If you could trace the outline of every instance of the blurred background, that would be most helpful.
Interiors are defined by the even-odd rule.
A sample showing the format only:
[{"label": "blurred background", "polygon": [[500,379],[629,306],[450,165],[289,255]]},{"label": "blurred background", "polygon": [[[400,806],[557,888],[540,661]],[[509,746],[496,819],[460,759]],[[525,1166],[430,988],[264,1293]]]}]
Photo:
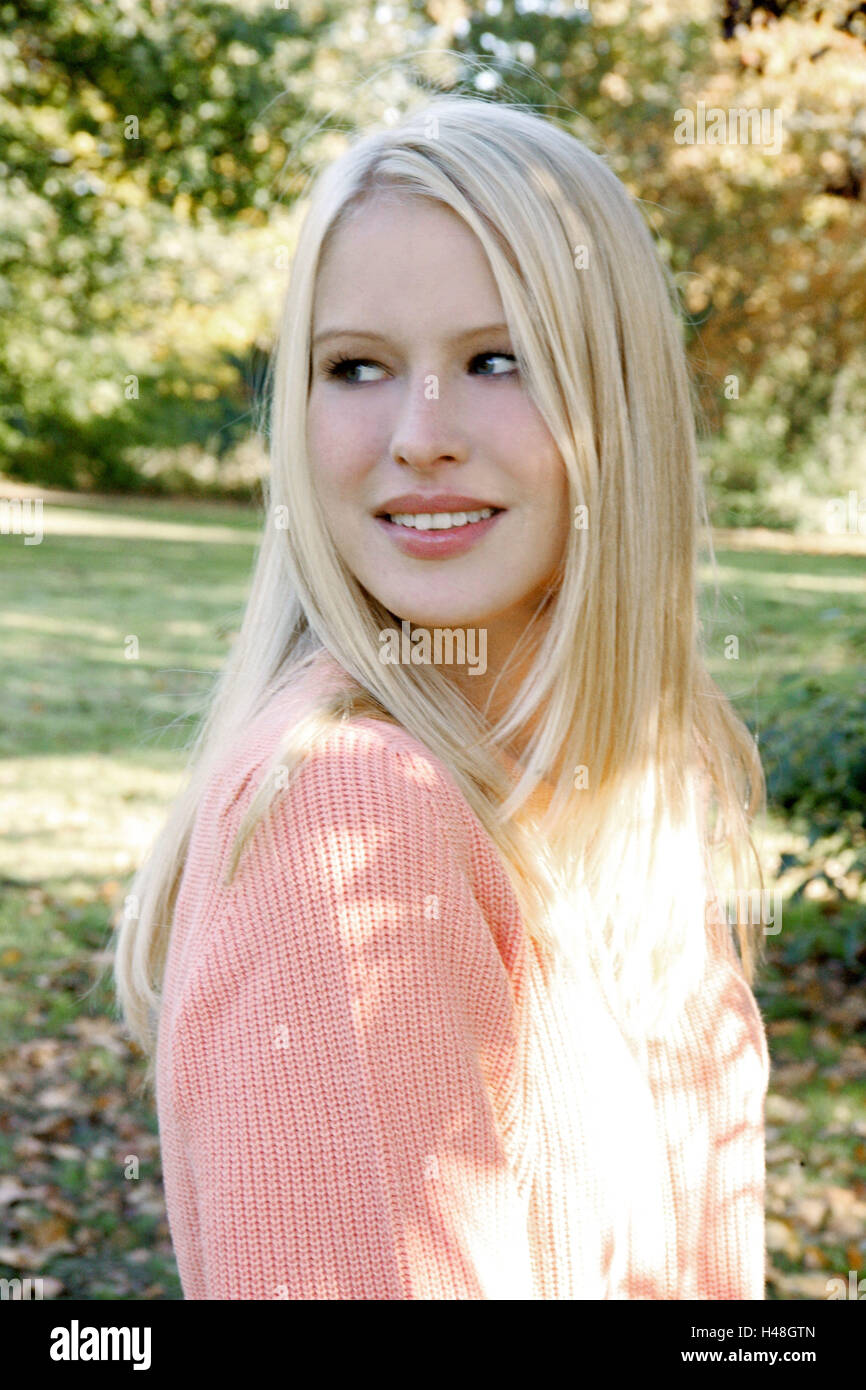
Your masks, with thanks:
[{"label": "blurred background", "polygon": [[[637,199],[680,289],[719,571],[703,566],[705,627],[711,670],[760,741],[770,799],[756,836],[768,884],[785,908],[756,991],[767,1024],[773,1067],[767,1110],[768,1299],[824,1299],[830,1279],[866,1274],[866,196],[866,6],[706,0],[612,0],[582,8],[552,0],[377,4],[344,0],[172,4],[165,0],[0,3],[0,540],[3,721],[0,772],[0,1279],[40,1279],[44,1298],[178,1299],[181,1295],[166,1225],[154,1104],[142,1088],[143,1060],[115,1016],[109,975],[113,930],[129,882],[181,781],[185,749],[242,616],[262,516],[260,480],[267,469],[262,384],[310,179],[360,126],[389,123],[430,92],[454,90],[527,103],[598,149]],[[733,110],[767,113],[759,123],[712,120]]]}]

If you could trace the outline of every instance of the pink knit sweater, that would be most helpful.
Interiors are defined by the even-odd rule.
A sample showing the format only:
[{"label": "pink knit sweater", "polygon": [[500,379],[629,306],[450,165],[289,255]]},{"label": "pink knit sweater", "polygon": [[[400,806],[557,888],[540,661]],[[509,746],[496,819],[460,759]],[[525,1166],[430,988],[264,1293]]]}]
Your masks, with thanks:
[{"label": "pink knit sweater", "polygon": [[230,890],[221,881],[232,839],[284,724],[295,715],[312,683],[340,671],[326,654],[293,689],[274,698],[211,779],[197,814],[170,938],[157,1052],[157,1100],[168,1216],[184,1294],[191,1299],[395,1300],[417,1299],[762,1299],[764,1295],[764,1100],[770,1069],[764,1029],[754,998],[736,966],[718,962],[667,1033],[638,1058],[589,984],[575,975],[548,978],[523,927],[511,886],[487,835],[441,762],[403,730],[364,717],[341,725],[306,763],[259,828]]}]

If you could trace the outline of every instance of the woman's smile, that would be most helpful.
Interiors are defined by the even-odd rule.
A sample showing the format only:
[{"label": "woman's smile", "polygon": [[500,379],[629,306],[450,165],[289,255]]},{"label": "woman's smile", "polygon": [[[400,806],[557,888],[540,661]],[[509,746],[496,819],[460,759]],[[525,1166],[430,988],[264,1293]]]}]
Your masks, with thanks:
[{"label": "woman's smile", "polygon": [[507,509],[490,504],[471,496],[439,493],[430,495],[415,493],[390,499],[374,518],[382,533],[406,555],[421,559],[440,559],[465,553],[492,530],[498,518],[504,515]]}]

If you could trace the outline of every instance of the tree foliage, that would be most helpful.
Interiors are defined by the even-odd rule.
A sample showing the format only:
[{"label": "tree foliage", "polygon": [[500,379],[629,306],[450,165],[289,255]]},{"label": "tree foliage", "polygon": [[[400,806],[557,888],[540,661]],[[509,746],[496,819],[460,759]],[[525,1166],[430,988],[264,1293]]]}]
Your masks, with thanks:
[{"label": "tree foliage", "polygon": [[[376,4],[330,0],[169,4],[164,0],[44,0],[0,7],[7,33],[0,41],[0,196],[7,235],[0,265],[0,451],[7,474],[74,486],[169,486],[181,481],[186,453],[222,457],[249,433],[254,392],[270,343],[293,234],[293,211],[312,171],[364,120],[382,116],[390,88],[377,67],[433,48],[450,60],[443,86],[526,102],[599,148],[640,202],[681,291],[689,351],[703,411],[711,479],[732,515],[779,520],[775,499],[858,486],[866,474],[861,422],[866,398],[866,196],[864,192],[866,21],[863,5],[705,0],[600,0],[584,11],[554,0]],[[680,142],[682,111],[695,112],[764,110],[781,122],[781,147],[743,140]]]}]

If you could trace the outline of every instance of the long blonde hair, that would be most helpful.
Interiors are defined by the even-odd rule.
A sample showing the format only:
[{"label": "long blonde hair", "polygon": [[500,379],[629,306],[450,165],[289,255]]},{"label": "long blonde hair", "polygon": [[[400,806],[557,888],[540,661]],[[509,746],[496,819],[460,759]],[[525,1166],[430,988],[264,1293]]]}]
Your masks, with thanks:
[{"label": "long blonde hair", "polygon": [[[329,690],[283,735],[237,834],[229,875],[278,792],[277,766],[293,770],[340,717],[367,715],[397,723],[445,764],[501,854],[529,933],[544,961],[588,961],[617,1013],[646,1032],[663,1026],[699,981],[715,948],[737,959],[725,919],[706,908],[720,902],[712,860],[718,849],[728,850],[740,904],[749,852],[761,876],[748,822],[764,804],[764,781],[755,742],[705,667],[697,605],[698,547],[707,516],[698,463],[693,403],[675,291],[635,203],[604,161],[565,129],[518,107],[468,96],[434,96],[392,128],[368,130],[318,175],[301,228],[271,371],[270,479],[265,488],[265,522],[245,616],[190,751],[190,774],[147,858],[132,881],[114,958],[118,1001],[130,1031],[153,1062],[162,978],[176,895],[202,790],[217,764],[276,690],[286,688],[325,647],[352,678],[341,688]],[[339,227],[368,200],[395,190],[451,207],[480,239],[496,279],[522,377],[564,460],[574,520],[533,662],[505,716],[493,725],[436,666],[382,665],[379,634],[395,620],[354,578],[335,548],[313,492],[305,435],[316,267]],[[742,970],[750,983],[761,947],[738,910],[736,924]],[[519,779],[509,775],[498,753],[523,729],[532,729]],[[529,807],[542,785],[553,791],[543,817]]]}]

